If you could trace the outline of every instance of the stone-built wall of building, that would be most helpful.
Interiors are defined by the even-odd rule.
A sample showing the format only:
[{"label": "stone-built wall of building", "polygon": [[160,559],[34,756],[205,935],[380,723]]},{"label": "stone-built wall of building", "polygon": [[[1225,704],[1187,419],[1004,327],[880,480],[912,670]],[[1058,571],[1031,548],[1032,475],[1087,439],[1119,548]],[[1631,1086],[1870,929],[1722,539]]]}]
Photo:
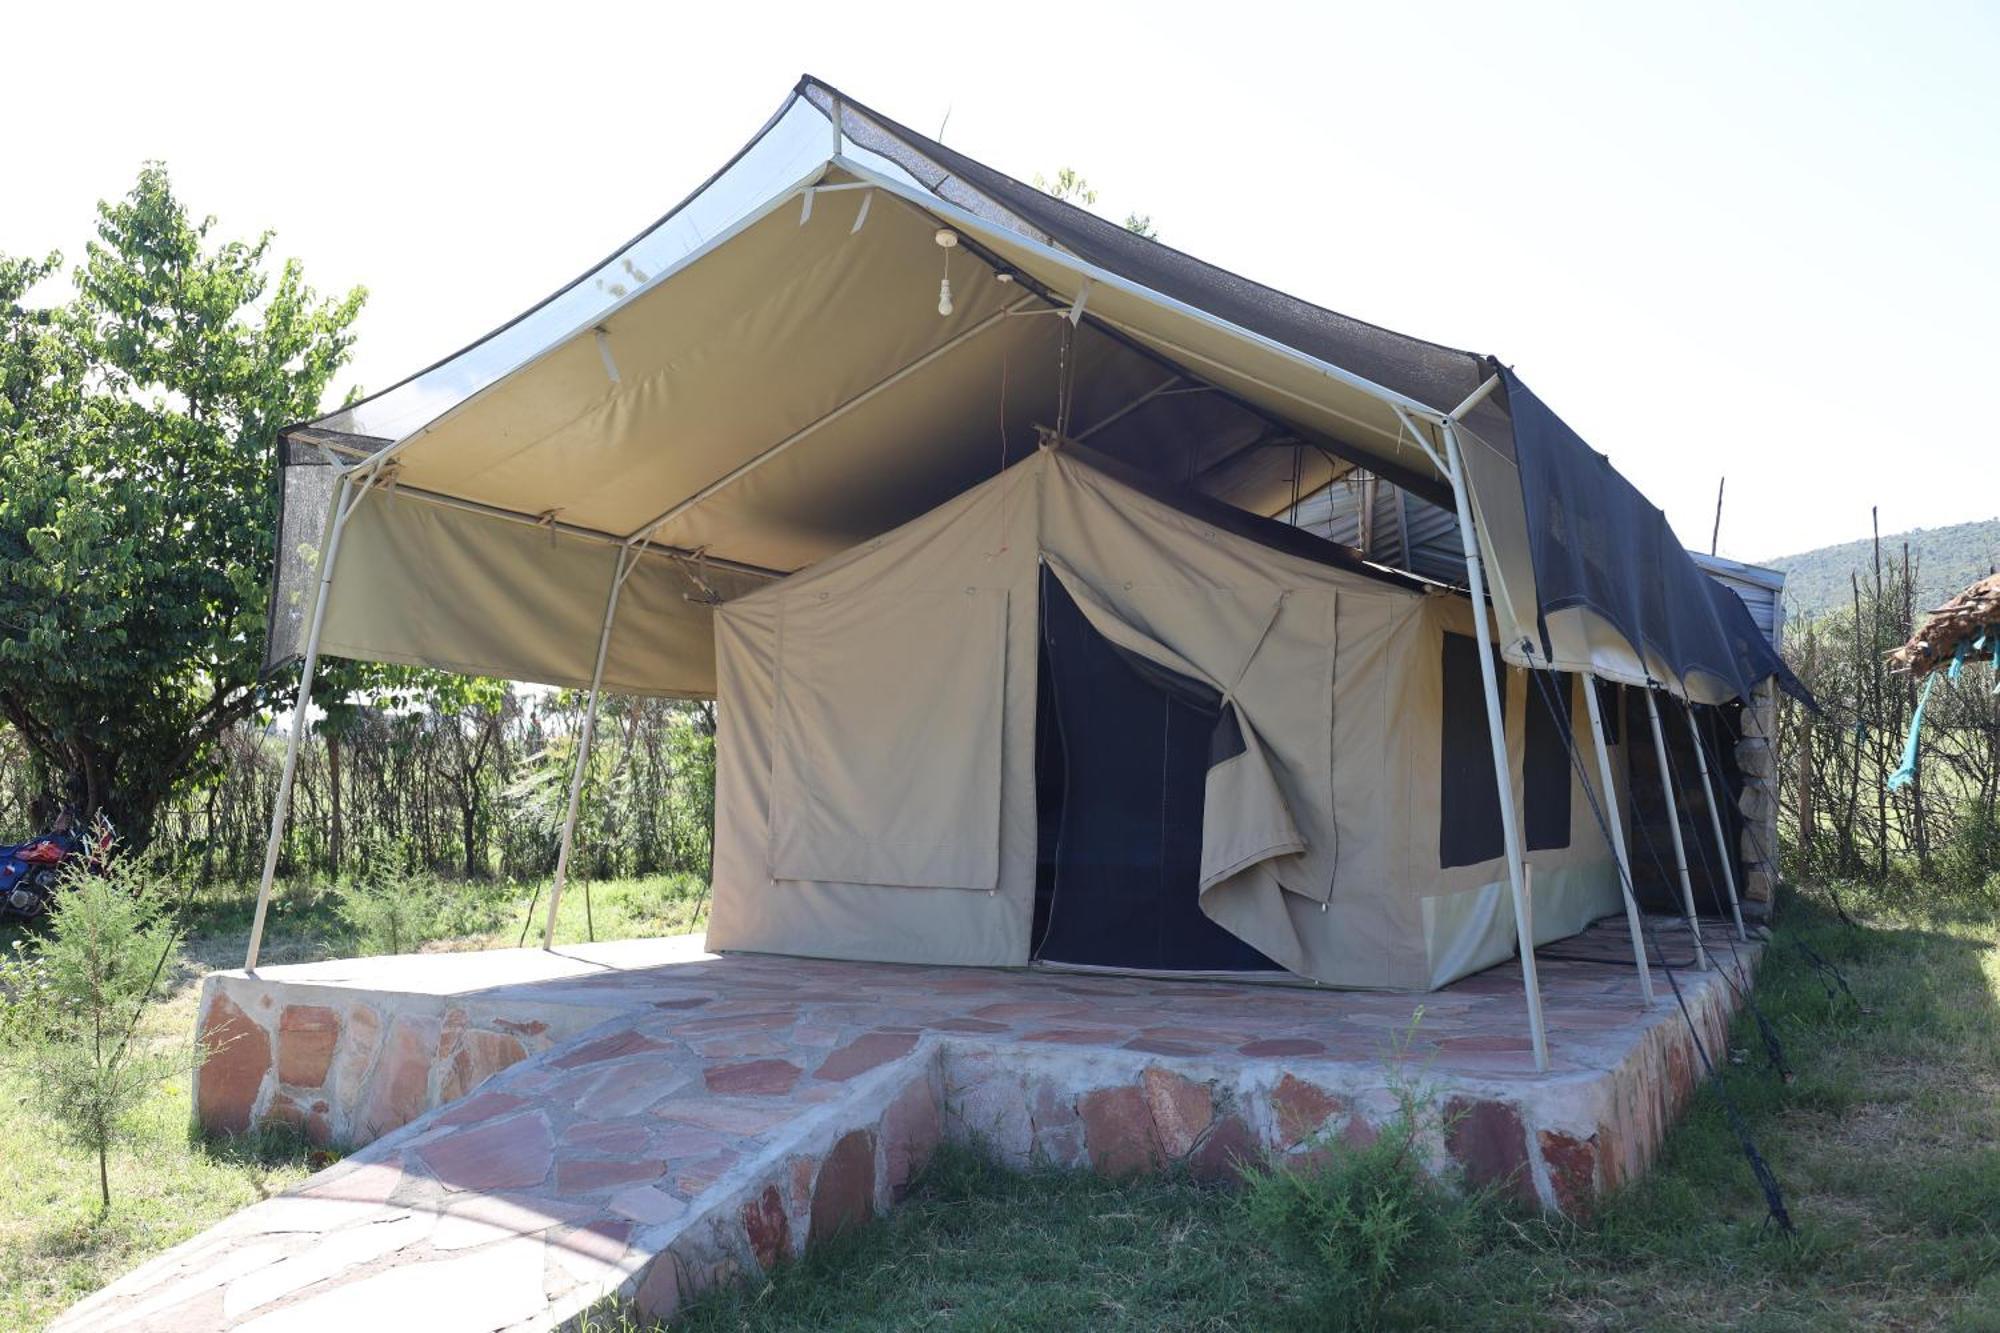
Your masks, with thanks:
[{"label": "stone-built wall of building", "polygon": [[1742,814],[1741,853],[1744,876],[1742,895],[1747,902],[1770,904],[1779,872],[1776,864],[1778,799],[1777,694],[1775,683],[1768,680],[1758,687],[1742,716],[1742,735],[1736,747],[1736,758],[1744,783],[1738,806]]}]

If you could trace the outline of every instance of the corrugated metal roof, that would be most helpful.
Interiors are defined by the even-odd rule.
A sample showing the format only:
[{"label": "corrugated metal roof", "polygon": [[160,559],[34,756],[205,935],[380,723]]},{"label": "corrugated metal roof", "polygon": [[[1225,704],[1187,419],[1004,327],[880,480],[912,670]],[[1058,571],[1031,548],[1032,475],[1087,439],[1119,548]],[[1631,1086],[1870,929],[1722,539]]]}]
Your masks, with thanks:
[{"label": "corrugated metal roof", "polygon": [[[1357,471],[1300,500],[1294,522],[1307,530],[1362,550],[1369,559],[1443,582],[1462,586],[1465,580],[1464,555],[1456,515],[1386,482]],[[1775,646],[1782,646],[1784,572],[1689,550],[1695,565],[1737,594],[1761,632]],[[1368,494],[1373,496],[1373,520],[1364,532],[1362,514]]]}]

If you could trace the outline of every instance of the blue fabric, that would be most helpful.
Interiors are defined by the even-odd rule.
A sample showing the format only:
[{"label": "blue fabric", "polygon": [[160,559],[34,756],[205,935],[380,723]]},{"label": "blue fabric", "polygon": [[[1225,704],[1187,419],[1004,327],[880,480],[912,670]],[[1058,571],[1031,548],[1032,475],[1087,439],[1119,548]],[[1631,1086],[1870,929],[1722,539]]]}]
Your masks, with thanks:
[{"label": "blue fabric", "polygon": [[1895,790],[1906,786],[1917,777],[1920,731],[1926,705],[1937,678],[1935,673],[1926,679],[1915,710],[1906,742],[1901,767],[1887,779],[1888,789]]}]

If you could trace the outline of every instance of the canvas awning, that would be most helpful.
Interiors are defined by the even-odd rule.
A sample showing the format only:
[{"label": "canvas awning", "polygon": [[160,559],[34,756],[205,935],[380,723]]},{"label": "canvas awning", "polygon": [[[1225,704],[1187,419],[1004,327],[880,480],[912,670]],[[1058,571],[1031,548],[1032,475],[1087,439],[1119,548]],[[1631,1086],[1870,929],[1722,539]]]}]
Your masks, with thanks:
[{"label": "canvas awning", "polygon": [[[1546,515],[1524,496],[1554,435],[1518,429],[1519,381],[1492,388],[1497,363],[1342,317],[1182,255],[975,163],[807,77],[752,143],[688,200],[597,268],[490,336],[387,391],[285,434],[284,493],[269,652],[274,665],[301,650],[337,474],[371,483],[350,524],[323,630],[323,651],[576,686],[593,679],[594,626],[617,579],[626,599],[608,644],[605,687],[640,693],[705,695],[714,689],[708,605],[887,530],[998,472],[1050,430],[1253,513],[1268,515],[1358,465],[1448,506],[1453,498],[1447,423],[1455,427],[1506,650],[1518,661],[1556,661],[1709,698],[1770,667],[1716,638],[1717,621],[1680,618],[1672,635],[1652,631],[1661,608],[1621,606],[1568,633],[1569,604],[1540,600],[1551,554],[1529,534]],[[1649,532],[1610,532],[1590,558],[1622,571],[1606,587],[1657,586],[1659,563],[1687,557]]]}]

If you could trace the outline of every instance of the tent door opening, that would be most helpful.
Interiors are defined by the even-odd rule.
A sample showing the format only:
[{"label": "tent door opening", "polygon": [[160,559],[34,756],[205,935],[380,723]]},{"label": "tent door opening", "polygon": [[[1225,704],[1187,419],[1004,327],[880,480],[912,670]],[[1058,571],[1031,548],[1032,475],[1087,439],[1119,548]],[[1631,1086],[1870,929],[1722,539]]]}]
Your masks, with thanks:
[{"label": "tent door opening", "polygon": [[1208,919],[1198,901],[1205,784],[1217,714],[1201,704],[1207,687],[1126,656],[1093,629],[1061,584],[1044,569],[1041,578],[1036,764],[1039,840],[1032,956],[1042,962],[1162,972],[1279,971],[1280,966]]}]

